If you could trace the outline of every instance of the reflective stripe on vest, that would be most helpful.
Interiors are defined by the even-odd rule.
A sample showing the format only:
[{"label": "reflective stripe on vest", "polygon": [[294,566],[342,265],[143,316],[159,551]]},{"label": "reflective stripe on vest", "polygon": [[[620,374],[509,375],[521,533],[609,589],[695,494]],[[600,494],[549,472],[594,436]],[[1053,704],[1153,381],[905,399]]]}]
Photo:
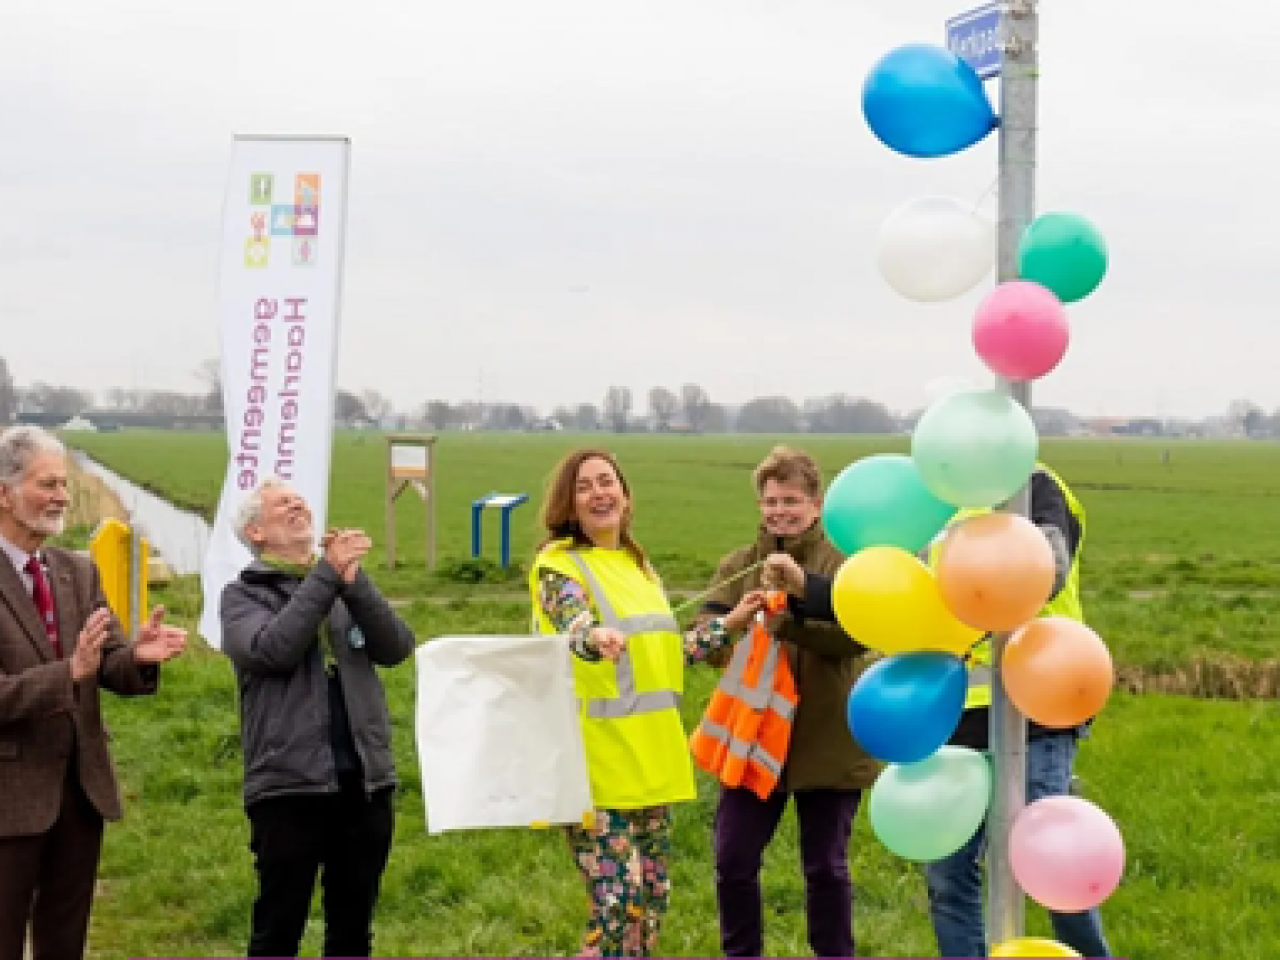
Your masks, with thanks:
[{"label": "reflective stripe on vest", "polygon": [[[661,690],[638,693],[636,689],[635,672],[629,652],[625,649],[615,665],[618,691],[618,697],[591,699],[586,702],[586,716],[592,719],[613,719],[677,708],[681,697],[673,690]],[[578,553],[570,551],[569,555],[583,576],[600,615],[604,626],[616,629],[629,639],[640,634],[658,632],[679,632],[678,624],[671,614],[644,614],[625,617],[617,617],[598,580]]]},{"label": "reflective stripe on vest", "polygon": [[750,644],[737,643],[732,659],[718,687],[723,692],[744,702],[756,710],[772,709],[785,720],[793,720],[795,707],[774,689],[781,644],[775,640],[771,640],[756,686],[748,686],[745,682],[745,673],[750,654]]},{"label": "reflective stripe on vest", "polygon": [[1043,464],[1037,463],[1037,470],[1052,479],[1062,493],[1067,504],[1068,510],[1078,523],[1079,529],[1079,537],[1069,570],[1063,587],[1056,596],[1049,601],[1041,612],[1041,616],[1063,616],[1082,622],[1084,618],[1079,579],[1080,563],[1086,537],[1086,516],[1083,506],[1070,489],[1053,470]]},{"label": "reflective stripe on vest", "polygon": [[[993,675],[991,667],[984,664],[970,662],[967,666],[967,685],[964,710],[990,706],[991,700],[991,686]],[[988,645],[989,641],[984,640],[979,646]]]},{"label": "reflective stripe on vest", "polygon": [[752,744],[731,736],[729,730],[723,725],[704,719],[699,728],[700,732],[718,741],[727,743],[728,753],[745,762],[757,762],[764,766],[777,778],[781,776],[783,761],[774,757],[759,743]]}]

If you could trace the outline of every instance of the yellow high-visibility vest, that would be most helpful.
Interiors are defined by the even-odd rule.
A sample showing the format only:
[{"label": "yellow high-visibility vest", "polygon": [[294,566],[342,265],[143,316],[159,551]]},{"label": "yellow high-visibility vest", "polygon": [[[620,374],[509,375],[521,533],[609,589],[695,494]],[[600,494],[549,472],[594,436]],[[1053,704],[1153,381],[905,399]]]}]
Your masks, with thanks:
[{"label": "yellow high-visibility vest", "polygon": [[[1079,524],[1080,535],[1063,588],[1040,611],[1039,616],[1061,616],[1084,622],[1083,610],[1080,597],[1079,570],[1085,537],[1086,517],[1083,506],[1057,474],[1044,464],[1037,463],[1037,471],[1049,476],[1057,485],[1063,494],[1070,512]],[[989,706],[991,702],[992,656],[990,640],[984,638],[971,649],[967,658],[968,684],[964,709],[971,709]],[[950,525],[955,525],[970,517],[990,512],[988,508],[960,510],[953,518]],[[940,554],[942,540],[940,536],[929,550],[930,565],[935,568]]]},{"label": "yellow high-visibility vest", "polygon": [[537,630],[544,634],[557,633],[538,601],[537,569],[550,568],[583,584],[599,624],[620,630],[628,639],[627,649],[618,662],[573,660],[574,678],[593,800],[596,808],[633,809],[696,799],[696,787],[685,733],[678,710],[683,687],[684,642],[659,581],[647,575],[625,549],[574,548],[569,540],[550,544],[536,557],[530,571],[529,582]]}]

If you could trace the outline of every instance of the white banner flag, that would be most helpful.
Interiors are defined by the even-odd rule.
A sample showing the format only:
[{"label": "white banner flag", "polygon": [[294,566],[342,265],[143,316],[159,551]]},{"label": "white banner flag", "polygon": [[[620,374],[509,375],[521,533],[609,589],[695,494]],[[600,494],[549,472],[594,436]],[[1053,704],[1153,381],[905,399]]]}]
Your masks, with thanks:
[{"label": "white banner flag", "polygon": [[202,574],[203,608],[198,630],[214,647],[221,647],[218,607],[221,591],[252,558],[234,534],[233,522],[241,502],[263,478],[274,475],[285,480],[308,500],[318,530],[324,530],[328,496],[350,142],[347,138],[235,137],[223,225],[219,301],[222,383],[229,461]]},{"label": "white banner flag", "polygon": [[435,638],[417,649],[416,736],[429,833],[478,828],[545,826],[558,823],[580,823],[593,810],[585,753],[577,712],[570,649],[564,636],[467,636]]}]

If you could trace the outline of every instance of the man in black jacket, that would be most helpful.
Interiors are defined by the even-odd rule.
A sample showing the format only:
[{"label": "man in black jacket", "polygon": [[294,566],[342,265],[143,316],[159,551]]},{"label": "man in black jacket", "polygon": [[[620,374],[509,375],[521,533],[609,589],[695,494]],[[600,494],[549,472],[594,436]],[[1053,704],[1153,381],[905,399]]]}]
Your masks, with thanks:
[{"label": "man in black jacket", "polygon": [[370,956],[372,948],[372,918],[393,832],[392,794],[396,784],[385,695],[374,667],[401,664],[414,650],[415,638],[359,566],[372,544],[361,530],[331,531],[320,540],[321,555],[316,556],[312,514],[304,499],[281,480],[269,478],[250,494],[237,515],[236,532],[257,558],[222,592],[220,612],[224,651],[233,662],[239,686],[245,780],[244,796],[259,887],[253,910],[248,956],[296,956],[307,919],[317,873],[323,874],[324,956]]}]

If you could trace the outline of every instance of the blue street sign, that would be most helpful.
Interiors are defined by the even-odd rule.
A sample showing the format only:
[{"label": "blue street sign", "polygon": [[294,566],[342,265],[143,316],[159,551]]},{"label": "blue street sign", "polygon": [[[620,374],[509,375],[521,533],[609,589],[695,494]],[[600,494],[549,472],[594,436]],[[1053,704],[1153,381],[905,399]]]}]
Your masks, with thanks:
[{"label": "blue street sign", "polygon": [[946,20],[946,47],[973,67],[980,77],[986,79],[1000,75],[1002,56],[1000,37],[1001,12],[999,3],[989,3]]}]

